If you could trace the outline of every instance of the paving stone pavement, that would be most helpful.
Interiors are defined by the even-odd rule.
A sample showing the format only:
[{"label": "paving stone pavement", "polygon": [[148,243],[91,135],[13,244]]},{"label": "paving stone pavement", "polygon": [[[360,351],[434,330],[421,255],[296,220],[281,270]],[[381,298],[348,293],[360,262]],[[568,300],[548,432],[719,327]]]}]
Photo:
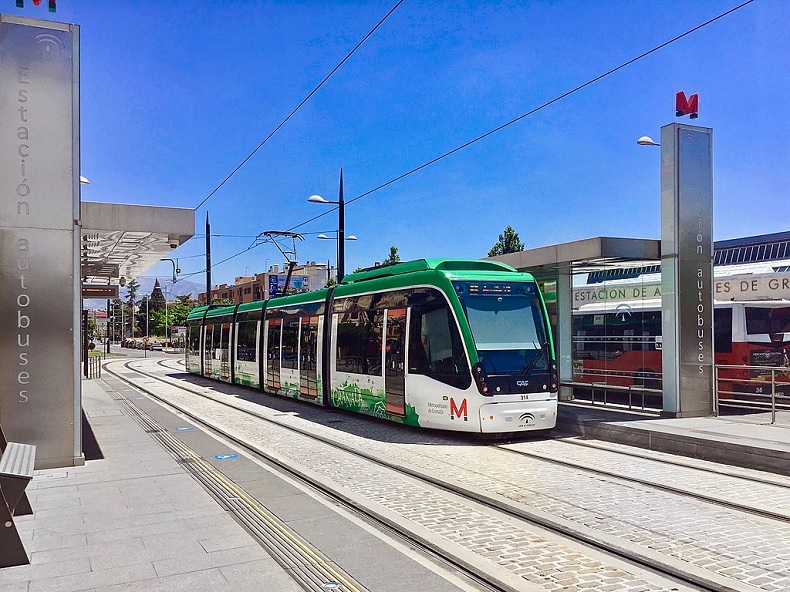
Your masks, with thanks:
[{"label": "paving stone pavement", "polygon": [[245,592],[261,590],[261,581],[279,591],[294,592],[303,590],[205,491],[197,482],[131,418],[123,414],[113,400],[85,381],[83,391],[83,405],[102,448],[104,459],[88,461],[85,466],[37,471],[27,491],[35,515],[16,518],[31,564],[0,569],[0,590],[4,592],[65,592],[88,590],[100,592],[201,590]]}]

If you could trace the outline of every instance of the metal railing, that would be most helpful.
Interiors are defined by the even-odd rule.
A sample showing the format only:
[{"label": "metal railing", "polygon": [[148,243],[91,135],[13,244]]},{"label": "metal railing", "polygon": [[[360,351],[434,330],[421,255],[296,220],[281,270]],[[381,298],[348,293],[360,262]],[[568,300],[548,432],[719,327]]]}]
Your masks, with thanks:
[{"label": "metal railing", "polygon": [[716,365],[714,372],[714,415],[719,416],[721,406],[729,406],[748,407],[756,409],[766,409],[770,408],[772,425],[776,420],[777,405],[786,405],[790,407],[790,368],[784,367],[729,365]]},{"label": "metal railing", "polygon": [[85,378],[92,379],[101,378],[101,370],[102,356],[89,356],[87,359],[87,365],[85,368]]},{"label": "metal railing", "polygon": [[[771,424],[775,423],[777,410],[790,409],[790,367],[749,366],[739,365],[716,365],[714,369],[714,414],[718,416],[722,407],[771,411]],[[582,374],[577,372],[575,378],[582,375],[586,380],[561,381],[561,387],[572,387],[576,396],[577,390],[583,390],[582,396],[589,394],[589,404],[641,410],[648,412],[660,411],[662,406],[646,405],[646,396],[655,395],[661,397],[663,393],[661,386],[661,374],[657,373],[593,370],[585,369]]]},{"label": "metal railing", "polygon": [[[561,382],[561,386],[571,387],[575,390],[582,389],[590,392],[590,405],[615,406],[631,410],[636,409],[648,412],[656,412],[661,410],[661,406],[647,405],[645,398],[650,395],[662,396],[661,381],[662,377],[660,373],[646,372],[631,372],[600,369],[596,370],[584,369],[583,374],[576,372],[577,375],[581,375],[590,380],[581,381],[577,380]],[[626,382],[629,384],[615,384],[618,382]],[[625,398],[625,402],[620,402]]]}]

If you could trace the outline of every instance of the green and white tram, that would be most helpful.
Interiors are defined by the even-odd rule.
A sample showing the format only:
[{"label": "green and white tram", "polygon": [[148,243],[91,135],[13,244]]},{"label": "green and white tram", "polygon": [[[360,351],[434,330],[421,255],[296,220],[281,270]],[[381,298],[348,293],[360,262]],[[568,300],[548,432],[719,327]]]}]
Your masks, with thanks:
[{"label": "green and white tram", "polygon": [[424,259],[379,267],[346,276],[341,284],[332,288],[229,307],[200,307],[189,314],[186,365],[189,372],[323,405],[371,415],[414,426],[468,432],[503,433],[554,428],[557,410],[557,377],[553,345],[545,305],[533,276],[493,261]]}]

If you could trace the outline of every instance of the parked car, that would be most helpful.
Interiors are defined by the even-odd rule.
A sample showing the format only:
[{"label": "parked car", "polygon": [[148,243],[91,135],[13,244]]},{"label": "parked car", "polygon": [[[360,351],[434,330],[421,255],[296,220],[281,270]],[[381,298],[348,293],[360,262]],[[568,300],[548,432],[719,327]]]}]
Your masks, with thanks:
[{"label": "parked car", "polygon": [[150,350],[153,351],[163,351],[163,347],[161,343],[157,342],[154,342],[150,343]]}]

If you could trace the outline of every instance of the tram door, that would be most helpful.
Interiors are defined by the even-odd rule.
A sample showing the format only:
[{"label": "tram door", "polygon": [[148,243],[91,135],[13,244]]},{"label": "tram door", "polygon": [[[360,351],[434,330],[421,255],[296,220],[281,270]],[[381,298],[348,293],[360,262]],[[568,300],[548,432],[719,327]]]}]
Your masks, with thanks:
[{"label": "tram door", "polygon": [[385,406],[388,413],[399,415],[405,415],[405,380],[404,376],[405,360],[406,308],[387,309],[386,326],[385,359]]},{"label": "tram door", "polygon": [[266,322],[268,326],[266,347],[267,355],[266,360],[267,364],[266,373],[266,386],[275,390],[279,389],[281,385],[280,380],[280,351],[281,329],[281,319],[273,319]]},{"label": "tram door", "polygon": [[213,348],[213,325],[206,325],[204,333],[204,363],[203,370],[204,376],[211,376],[212,372]]},{"label": "tram door", "polygon": [[221,380],[230,381],[230,358],[229,353],[231,345],[231,323],[222,323],[219,338],[220,378]]},{"label": "tram door", "polygon": [[302,317],[300,320],[301,327],[299,352],[300,392],[303,397],[317,398],[317,353],[318,319],[317,315],[312,317]]}]

